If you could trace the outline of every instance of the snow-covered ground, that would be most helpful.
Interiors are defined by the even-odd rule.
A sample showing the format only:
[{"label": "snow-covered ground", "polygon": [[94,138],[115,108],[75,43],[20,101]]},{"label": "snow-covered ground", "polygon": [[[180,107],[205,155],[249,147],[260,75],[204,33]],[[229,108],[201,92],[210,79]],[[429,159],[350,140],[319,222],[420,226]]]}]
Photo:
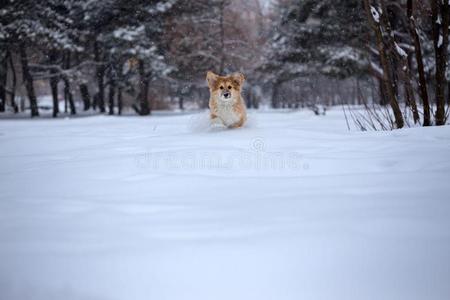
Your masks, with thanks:
[{"label": "snow-covered ground", "polygon": [[401,299],[450,300],[450,127],[405,129],[389,132],[348,132],[341,110],[330,110],[327,116],[316,117],[310,112],[252,112],[248,127],[236,130],[206,129],[203,115],[158,115],[146,118],[101,116],[72,119],[2,120],[0,124],[0,299],[9,300],[165,300],[241,300]]}]

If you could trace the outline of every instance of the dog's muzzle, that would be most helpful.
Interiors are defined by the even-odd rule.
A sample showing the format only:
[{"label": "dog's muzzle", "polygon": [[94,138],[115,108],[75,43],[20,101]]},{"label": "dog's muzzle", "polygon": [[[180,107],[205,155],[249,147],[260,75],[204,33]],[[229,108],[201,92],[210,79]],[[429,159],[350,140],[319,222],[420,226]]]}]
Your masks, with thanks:
[{"label": "dog's muzzle", "polygon": [[229,91],[224,91],[223,93],[222,91],[222,96],[224,99],[228,99],[231,98],[231,92]]}]

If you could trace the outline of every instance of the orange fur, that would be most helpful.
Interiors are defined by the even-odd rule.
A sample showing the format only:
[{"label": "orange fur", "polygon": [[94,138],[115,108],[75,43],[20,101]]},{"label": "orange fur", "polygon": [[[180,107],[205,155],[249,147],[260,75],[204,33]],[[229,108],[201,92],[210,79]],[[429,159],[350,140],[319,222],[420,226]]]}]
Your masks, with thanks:
[{"label": "orange fur", "polygon": [[[242,87],[245,80],[244,75],[240,73],[236,73],[226,76],[221,76],[217,75],[212,72],[208,72],[206,77],[210,91],[210,99],[209,104],[211,121],[212,120],[220,119],[221,123],[230,128],[237,128],[243,126],[246,120],[246,113],[245,104],[241,94],[242,92]],[[232,95],[229,99],[223,99],[223,92],[228,92]]]}]

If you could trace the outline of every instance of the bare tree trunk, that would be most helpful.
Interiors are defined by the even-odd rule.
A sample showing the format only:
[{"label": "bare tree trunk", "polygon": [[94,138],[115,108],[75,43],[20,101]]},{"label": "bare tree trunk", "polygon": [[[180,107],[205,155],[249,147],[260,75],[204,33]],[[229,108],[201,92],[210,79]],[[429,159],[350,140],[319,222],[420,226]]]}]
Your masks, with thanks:
[{"label": "bare tree trunk", "polygon": [[39,114],[36,95],[35,92],[33,83],[33,79],[29,69],[28,60],[28,58],[26,52],[26,48],[25,44],[21,44],[19,47],[20,56],[21,58],[22,72],[23,79],[27,92],[29,98],[31,114],[31,117],[35,117],[40,115]]},{"label": "bare tree trunk", "polygon": [[52,77],[50,80],[50,84],[52,97],[53,101],[53,115],[54,119],[58,115],[59,111],[58,90],[58,80],[56,77]]},{"label": "bare tree trunk", "polygon": [[80,94],[82,98],[84,111],[86,111],[90,109],[91,104],[91,100],[89,92],[88,87],[85,83],[79,84]]},{"label": "bare tree trunk", "polygon": [[413,53],[410,51],[408,51],[407,56],[404,60],[404,64],[406,64],[406,69],[403,69],[403,73],[406,81],[404,85],[407,99],[407,102],[413,114],[414,123],[416,124],[420,123],[420,117],[415,97],[413,85],[412,83],[414,75],[412,73],[412,69]]},{"label": "bare tree trunk", "polygon": [[[259,100],[257,94],[253,93],[252,104],[252,105],[254,109],[258,109],[259,107]],[[297,102],[297,107],[295,108],[298,108],[298,101]]]},{"label": "bare tree trunk", "polygon": [[253,94],[251,89],[250,89],[245,97],[245,102],[247,109],[250,109],[252,106],[252,100]]},{"label": "bare tree trunk", "polygon": [[[58,84],[59,78],[53,74],[58,72],[57,71],[53,69],[49,72],[54,75],[49,80],[51,91],[53,103],[53,117],[56,118],[59,112],[58,88]],[[52,50],[49,55],[49,59],[52,64],[56,63],[56,50]]]},{"label": "bare tree trunk", "polygon": [[95,104],[99,107],[100,111],[100,112],[104,113],[105,111],[105,96],[104,98],[105,93],[104,80],[105,71],[105,67],[101,58],[101,52],[97,40],[94,44],[94,52],[95,60],[98,64],[97,68],[96,69],[96,73],[98,88],[97,99],[96,97],[97,103]]},{"label": "bare tree trunk", "polygon": [[416,124],[420,122],[420,118],[416,102],[414,95],[414,90],[411,81],[412,76],[409,61],[412,55],[408,54],[408,58],[403,58],[403,65],[402,69],[404,86],[405,90],[406,98],[406,102],[412,111],[414,123]]},{"label": "bare tree trunk", "polygon": [[413,11],[413,0],[407,0],[407,15],[409,22],[409,28],[410,34],[414,43],[415,55],[417,66],[419,78],[418,84],[419,88],[419,93],[422,101],[423,109],[423,126],[431,126],[431,113],[426,81],[423,61],[423,57],[421,45],[419,36],[417,32],[417,25],[416,27]]},{"label": "bare tree trunk", "polygon": [[2,50],[3,53],[1,53],[2,57],[1,56],[0,67],[0,112],[4,112],[5,111],[6,101],[6,97],[7,93],[6,91],[8,79],[8,58],[9,52],[6,50]]},{"label": "bare tree trunk", "polygon": [[[67,93],[71,90],[67,88],[66,80],[63,79],[65,79],[63,75],[62,77],[64,85],[65,83],[64,88],[64,113],[67,114],[68,112],[68,101],[69,93]],[[65,63],[64,58],[63,56],[63,66],[64,68]]]},{"label": "bare tree trunk", "polygon": [[[86,111],[90,109],[91,105],[91,100],[88,87],[87,85],[83,80],[81,84],[79,84],[79,89],[81,97],[83,104],[83,110]],[[77,51],[74,55],[76,63],[78,66],[80,63],[80,59],[79,54]],[[87,48],[87,43],[85,45]]]},{"label": "bare tree trunk", "polygon": [[[383,26],[386,32],[385,36],[388,42],[389,48],[386,52],[389,56],[392,52],[391,58],[391,62],[397,65],[396,62],[399,61],[399,66],[396,68],[400,70],[400,78],[403,82],[404,87],[405,89],[406,103],[410,108],[413,114],[414,123],[417,124],[420,118],[417,108],[416,102],[414,96],[414,90],[411,81],[412,76],[409,63],[410,55],[408,54],[396,43],[389,19],[387,15],[387,8],[385,4],[385,0],[380,0],[382,12],[381,19],[381,26]],[[398,98],[398,90],[396,72],[394,72],[393,75],[395,77],[396,95]]]},{"label": "bare tree trunk", "polygon": [[64,75],[63,77],[64,87],[64,92],[67,97],[68,103],[70,107],[70,113],[71,115],[75,115],[76,113],[76,108],[74,104],[73,96],[70,90],[70,82],[67,76]]},{"label": "bare tree trunk", "polygon": [[184,98],[185,97],[181,96],[179,98],[179,108],[180,110],[184,110]]},{"label": "bare tree trunk", "polygon": [[9,53],[9,60],[10,68],[12,72],[12,85],[10,95],[11,106],[13,107],[15,113],[17,113],[19,112],[19,108],[16,102],[15,101],[15,95],[17,83],[16,69],[15,68],[12,55],[13,54]]},{"label": "bare tree trunk", "polygon": [[435,119],[436,125],[445,125],[447,118],[445,111],[445,92],[446,80],[445,76],[447,61],[447,53],[449,29],[449,4],[447,0],[443,1],[431,0],[432,22],[432,30],[434,43],[436,72],[435,78],[436,82],[436,108]]},{"label": "bare tree trunk", "polygon": [[71,115],[75,115],[76,113],[76,108],[75,106],[72,92],[70,92],[70,82],[69,85],[69,91],[68,96],[69,96],[68,100],[69,98],[70,111]]},{"label": "bare tree trunk", "polygon": [[140,98],[139,100],[140,104],[139,111],[138,111],[141,116],[149,115],[150,113],[150,109],[148,101],[149,80],[145,72],[144,60],[139,60],[139,65],[140,85]]},{"label": "bare tree trunk", "polygon": [[[395,85],[392,73],[393,74],[389,60],[388,54],[385,49],[382,31],[379,22],[379,18],[377,21],[372,14],[371,6],[369,0],[364,0],[365,7],[367,16],[370,24],[375,33],[376,38],[377,42],[377,46],[379,53],[381,65],[383,69],[383,78],[385,90],[391,107],[393,111],[396,125],[397,128],[402,128],[404,125],[404,121],[402,113],[396,97],[395,89]],[[386,13],[386,9],[381,12],[377,9],[376,13],[380,15]]]},{"label": "bare tree trunk", "polygon": [[447,105],[450,105],[450,81],[448,81],[447,84]]},{"label": "bare tree trunk", "polygon": [[279,92],[279,88],[281,83],[277,81],[275,81],[273,85],[271,99],[271,107],[275,109],[278,108],[279,108],[279,98],[278,100]]},{"label": "bare tree trunk", "polygon": [[122,87],[119,87],[118,90],[117,102],[118,106],[118,115],[121,115],[122,113],[123,103],[122,96],[123,90],[122,92]]},{"label": "bare tree trunk", "polygon": [[109,108],[109,115],[114,115],[114,106],[115,88],[115,82],[113,81],[110,82],[109,93],[109,102],[108,100]]},{"label": "bare tree trunk", "polygon": [[99,98],[98,93],[95,93],[93,97],[92,106],[92,107],[95,112],[97,110],[98,96]]},{"label": "bare tree trunk", "polygon": [[[67,114],[68,112],[68,91],[65,87],[64,89],[64,113]],[[64,79],[63,77],[63,81],[64,83]]]},{"label": "bare tree trunk", "polygon": [[[65,75],[63,75],[64,89],[65,94],[67,98],[70,108],[70,113],[71,115],[75,115],[76,113],[76,109],[73,97],[70,86],[70,82],[69,78]],[[70,69],[71,62],[70,61],[70,52],[67,52],[65,56],[65,69]]]},{"label": "bare tree trunk", "polygon": [[378,78],[379,89],[380,105],[381,105],[385,106],[389,104],[389,100],[386,94],[385,89],[384,79],[382,78]]}]

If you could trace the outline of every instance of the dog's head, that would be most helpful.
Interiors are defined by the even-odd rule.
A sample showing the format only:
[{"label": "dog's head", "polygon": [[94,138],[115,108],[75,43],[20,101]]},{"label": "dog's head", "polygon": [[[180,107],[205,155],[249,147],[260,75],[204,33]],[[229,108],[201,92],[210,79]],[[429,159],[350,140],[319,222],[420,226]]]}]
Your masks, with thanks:
[{"label": "dog's head", "polygon": [[234,73],[230,75],[226,76],[221,76],[217,75],[210,71],[208,71],[206,77],[210,91],[212,97],[220,101],[227,102],[231,102],[235,101],[239,98],[241,94],[242,88],[245,78],[242,73]]}]

